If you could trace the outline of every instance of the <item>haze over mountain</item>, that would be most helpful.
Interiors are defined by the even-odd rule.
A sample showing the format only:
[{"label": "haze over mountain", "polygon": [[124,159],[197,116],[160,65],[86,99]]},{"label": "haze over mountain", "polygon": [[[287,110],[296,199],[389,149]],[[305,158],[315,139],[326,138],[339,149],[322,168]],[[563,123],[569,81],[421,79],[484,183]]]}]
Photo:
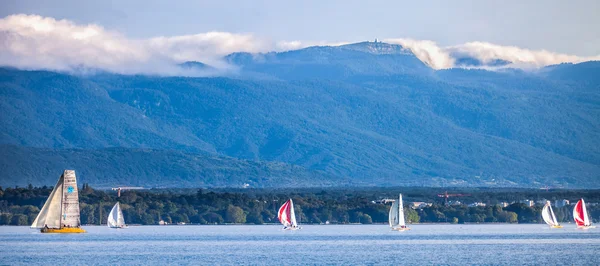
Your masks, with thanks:
[{"label": "haze over mountain", "polygon": [[[240,186],[246,183],[256,186],[340,186],[351,185],[504,186],[599,187],[600,163],[600,62],[556,65],[529,71],[506,68],[491,71],[479,69],[433,69],[410,50],[397,44],[364,42],[338,46],[320,46],[282,52],[258,53],[232,53],[223,58],[234,70],[220,77],[169,77],[115,74],[103,71],[82,75],[45,71],[25,71],[12,68],[0,68],[0,139],[1,147],[0,172],[3,185],[50,185],[63,168],[81,169],[81,180],[96,185],[120,184],[150,186]],[[464,57],[465,65],[505,66],[508,61],[485,61]],[[204,70],[213,68],[199,62],[188,62],[178,67]]]}]

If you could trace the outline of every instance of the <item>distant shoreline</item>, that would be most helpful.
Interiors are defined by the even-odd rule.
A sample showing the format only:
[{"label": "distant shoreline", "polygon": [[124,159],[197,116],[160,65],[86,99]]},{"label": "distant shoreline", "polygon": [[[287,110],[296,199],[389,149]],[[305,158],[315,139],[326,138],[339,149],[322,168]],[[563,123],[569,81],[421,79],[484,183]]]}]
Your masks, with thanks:
[{"label": "distant shoreline", "polygon": [[[176,224],[160,225],[156,224],[154,225],[128,224],[127,227],[142,227],[157,226],[161,227],[190,226],[283,226],[280,224],[184,224],[180,225]],[[481,225],[534,225],[547,226],[546,224],[540,223],[464,223],[460,224],[446,223],[417,223],[413,224],[408,224],[408,226],[419,225]],[[311,226],[354,226],[358,225],[363,226],[372,226],[376,225],[381,226],[386,226],[387,224],[382,223],[364,224],[352,223],[350,224],[301,224],[300,226],[308,225]],[[25,225],[0,225],[4,227],[30,227]],[[82,227],[107,227],[107,225],[82,225]],[[570,223],[562,223],[565,225],[570,225],[575,223],[568,222]],[[38,230],[34,228],[30,228],[33,230]]]}]

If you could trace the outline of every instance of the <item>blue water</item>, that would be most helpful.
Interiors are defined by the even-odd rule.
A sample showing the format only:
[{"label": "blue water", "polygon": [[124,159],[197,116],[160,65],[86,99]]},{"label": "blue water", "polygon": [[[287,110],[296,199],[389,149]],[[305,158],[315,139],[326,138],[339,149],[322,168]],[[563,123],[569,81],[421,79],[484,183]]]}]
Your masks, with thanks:
[{"label": "blue water", "polygon": [[413,225],[411,231],[394,232],[384,225],[306,225],[300,231],[282,231],[280,226],[265,225],[259,226],[135,226],[121,230],[110,229],[104,226],[87,226],[87,234],[41,234],[26,227],[0,226],[0,264],[18,265],[27,264],[68,265],[118,264],[139,265],[189,264],[300,265],[329,264],[348,265],[352,264],[383,265],[477,265],[600,265],[600,229],[578,230],[571,224],[562,229],[550,229],[542,225],[519,225],[496,224],[492,225]]}]

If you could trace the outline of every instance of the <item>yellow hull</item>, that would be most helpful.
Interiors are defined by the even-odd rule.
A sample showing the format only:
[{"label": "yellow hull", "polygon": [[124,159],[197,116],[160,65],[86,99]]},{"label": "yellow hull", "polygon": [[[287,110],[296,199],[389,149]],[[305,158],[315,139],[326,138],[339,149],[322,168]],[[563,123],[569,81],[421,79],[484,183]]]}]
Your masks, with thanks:
[{"label": "yellow hull", "polygon": [[551,228],[563,228],[563,226],[561,225],[554,225],[556,226],[551,226]]},{"label": "yellow hull", "polygon": [[41,233],[86,233],[86,231],[84,229],[80,228],[69,228],[53,229],[49,228],[47,229],[43,228],[45,229],[41,229]]},{"label": "yellow hull", "polygon": [[392,228],[392,231],[407,231],[411,229],[407,227],[405,228]]}]

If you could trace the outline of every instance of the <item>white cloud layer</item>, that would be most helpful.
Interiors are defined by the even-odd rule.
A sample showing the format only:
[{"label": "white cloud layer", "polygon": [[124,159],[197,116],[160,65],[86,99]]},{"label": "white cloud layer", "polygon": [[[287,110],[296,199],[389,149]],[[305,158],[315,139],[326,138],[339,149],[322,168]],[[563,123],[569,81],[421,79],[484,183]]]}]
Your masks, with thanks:
[{"label": "white cloud layer", "polygon": [[[235,52],[248,52],[255,53],[273,51],[287,51],[317,45],[341,45],[345,43],[286,41],[275,42],[249,34],[240,34],[224,32],[211,32],[189,35],[143,39],[131,39],[117,32],[105,29],[101,26],[93,24],[81,25],[68,20],[57,20],[53,18],[19,14],[0,19],[0,65],[28,69],[44,69],[68,71],[83,68],[96,68],[124,74],[142,73],[168,75],[194,75],[199,73],[187,73],[175,65],[186,61],[198,61],[222,68],[228,67],[220,60],[223,56]],[[421,60],[436,69],[441,69],[455,67],[455,55],[468,56],[485,63],[500,59],[512,62],[511,66],[522,67],[538,67],[565,62],[578,62],[592,60],[600,60],[600,56],[592,57],[582,57],[555,53],[543,50],[537,51],[510,46],[503,46],[482,42],[473,42],[447,47],[440,47],[435,42],[427,40],[399,39],[386,39],[385,42],[400,44],[409,49]]]},{"label": "white cloud layer", "polygon": [[460,45],[444,48],[450,54],[457,53],[470,56],[476,58],[485,63],[498,59],[505,60],[513,63],[510,66],[514,67],[537,68],[549,65],[567,62],[577,63],[580,62],[594,60],[600,60],[600,56],[585,57],[556,53],[543,50],[533,50],[525,49],[513,46],[502,46],[484,42],[471,42]]},{"label": "white cloud layer", "polygon": [[385,39],[382,41],[390,43],[399,44],[406,48],[410,49],[422,62],[424,62],[434,69],[440,69],[451,68],[454,64],[454,60],[446,50],[438,46],[435,42],[428,40],[418,40],[399,38],[401,39]]},{"label": "white cloud layer", "polygon": [[268,51],[274,48],[272,44],[249,34],[237,34],[222,32],[211,32],[199,34],[170,37],[159,37],[139,40],[129,39],[118,33],[107,30],[100,26],[92,24],[84,25],[79,25],[67,20],[61,20],[33,15],[13,15],[0,19],[0,65],[9,66],[26,69],[45,69],[69,71],[75,68],[97,68],[126,74],[135,73],[164,74],[184,74],[175,64],[187,61],[198,61],[215,65],[222,65],[219,60],[222,56],[234,52],[259,52]]},{"label": "white cloud layer", "polygon": [[399,44],[411,50],[419,59],[435,69],[443,69],[455,67],[456,56],[464,57],[467,56],[480,61],[485,65],[495,60],[504,60],[512,63],[506,67],[529,68],[537,68],[549,65],[558,64],[568,62],[575,63],[594,60],[600,60],[600,56],[586,57],[556,53],[543,50],[533,50],[525,49],[513,46],[505,46],[497,45],[485,42],[470,42],[460,45],[445,47],[441,47],[432,41],[426,40],[400,39],[385,39],[384,42]]}]

